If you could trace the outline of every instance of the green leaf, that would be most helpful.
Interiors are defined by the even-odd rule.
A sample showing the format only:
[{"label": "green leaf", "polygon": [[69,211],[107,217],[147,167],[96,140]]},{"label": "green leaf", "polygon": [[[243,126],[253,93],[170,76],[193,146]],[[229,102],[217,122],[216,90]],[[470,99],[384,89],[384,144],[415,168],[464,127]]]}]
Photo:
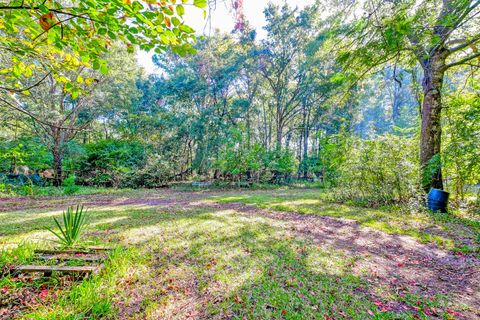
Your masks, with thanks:
[{"label": "green leaf", "polygon": [[207,5],[207,0],[194,0],[194,6],[195,6],[199,8],[205,8]]},{"label": "green leaf", "polygon": [[72,91],[71,94],[72,99],[75,100],[77,99],[79,95],[79,91],[75,89],[75,90]]},{"label": "green leaf", "polygon": [[100,73],[104,75],[108,74],[109,70],[106,64],[103,64],[100,68]]},{"label": "green leaf", "polygon": [[181,21],[176,17],[172,17],[171,22],[172,22],[174,26],[176,26],[180,25]]},{"label": "green leaf", "polygon": [[100,64],[98,60],[94,60],[96,61],[93,61],[93,69],[96,70],[100,69]]},{"label": "green leaf", "polygon": [[185,14],[185,10],[183,5],[177,5],[176,10],[176,11],[179,16],[183,16]]},{"label": "green leaf", "polygon": [[48,7],[43,4],[40,4],[38,7],[40,12],[43,14],[45,14],[49,13],[49,11]]}]

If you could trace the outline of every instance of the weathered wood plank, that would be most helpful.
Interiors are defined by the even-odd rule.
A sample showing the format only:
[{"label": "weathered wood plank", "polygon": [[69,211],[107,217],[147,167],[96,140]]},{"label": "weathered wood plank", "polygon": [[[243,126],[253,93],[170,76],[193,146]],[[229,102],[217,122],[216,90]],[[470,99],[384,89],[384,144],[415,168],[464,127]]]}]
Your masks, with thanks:
[{"label": "weathered wood plank", "polygon": [[84,249],[61,249],[63,250],[55,249],[38,249],[34,250],[34,253],[45,254],[90,254],[99,251],[109,251],[114,249],[110,247],[91,246],[93,247],[88,247]]},{"label": "weathered wood plank", "polygon": [[87,247],[87,249],[95,251],[111,251],[115,249],[114,247],[97,246],[91,246]]},{"label": "weathered wood plank", "polygon": [[104,255],[80,254],[75,255],[67,254],[47,254],[45,255],[41,255],[36,258],[43,260],[56,261],[75,260],[79,260],[87,262],[92,262],[105,260],[108,257]]},{"label": "weathered wood plank", "polygon": [[20,266],[16,266],[13,270],[14,272],[21,273],[19,272],[28,273],[37,272],[50,273],[54,272],[71,273],[85,274],[96,273],[100,270],[100,266],[49,266],[27,265],[22,265]]}]

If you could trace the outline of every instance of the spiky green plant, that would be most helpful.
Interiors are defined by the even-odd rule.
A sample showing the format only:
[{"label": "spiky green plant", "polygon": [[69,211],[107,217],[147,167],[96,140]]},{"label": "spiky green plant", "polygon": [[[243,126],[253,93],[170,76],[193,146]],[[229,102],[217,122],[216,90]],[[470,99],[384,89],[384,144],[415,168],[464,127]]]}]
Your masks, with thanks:
[{"label": "spiky green plant", "polygon": [[62,215],[63,221],[63,227],[60,223],[55,217],[54,221],[59,230],[59,232],[54,231],[52,228],[46,228],[51,232],[58,238],[57,242],[65,246],[70,247],[77,243],[84,228],[86,224],[86,218],[87,216],[86,211],[83,206],[77,204],[75,211],[73,207],[68,207],[66,211],[64,211]]}]

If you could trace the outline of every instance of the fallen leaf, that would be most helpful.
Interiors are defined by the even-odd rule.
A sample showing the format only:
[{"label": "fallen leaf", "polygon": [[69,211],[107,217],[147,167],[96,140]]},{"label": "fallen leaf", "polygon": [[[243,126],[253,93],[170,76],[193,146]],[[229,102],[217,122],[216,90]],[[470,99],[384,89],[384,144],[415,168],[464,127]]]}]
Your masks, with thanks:
[{"label": "fallen leaf", "polygon": [[452,315],[459,316],[460,314],[460,313],[450,309],[446,309],[446,312]]},{"label": "fallen leaf", "polygon": [[42,289],[39,294],[40,295],[38,295],[40,299],[45,300],[49,294],[49,293],[48,289]]}]

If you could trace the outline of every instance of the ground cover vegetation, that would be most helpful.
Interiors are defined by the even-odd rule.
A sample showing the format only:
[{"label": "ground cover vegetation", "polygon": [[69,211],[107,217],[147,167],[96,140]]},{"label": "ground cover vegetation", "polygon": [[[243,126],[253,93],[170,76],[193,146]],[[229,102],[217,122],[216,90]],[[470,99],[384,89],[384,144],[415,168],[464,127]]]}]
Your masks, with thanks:
[{"label": "ground cover vegetation", "polygon": [[3,273],[12,265],[33,263],[33,249],[51,247],[56,237],[45,228],[52,226],[52,217],[61,217],[65,207],[81,203],[88,208],[88,221],[82,241],[89,244],[117,246],[102,272],[80,282],[69,276],[58,274],[46,278],[23,275],[15,277],[4,275],[1,279],[0,314],[7,318],[32,319],[226,319],[272,319],[368,319],[474,319],[479,316],[478,295],[480,285],[478,278],[479,260],[475,258],[475,236],[480,227],[473,217],[440,217],[427,213],[407,214],[378,209],[361,208],[336,204],[320,197],[318,189],[295,189],[286,188],[271,190],[218,190],[212,191],[134,190],[90,196],[61,196],[54,198],[34,198],[26,202],[13,198],[1,205],[2,217],[9,221],[0,225]]},{"label": "ground cover vegetation", "polygon": [[[0,319],[430,319],[480,319],[480,72],[480,0],[318,1],[298,9],[293,3],[273,1],[263,9],[266,23],[263,32],[254,29],[243,14],[243,0],[226,2],[235,14],[235,28],[230,32],[215,30],[201,37],[189,25],[188,10],[212,14],[217,1],[197,0],[135,1],[95,1],[11,0],[0,4],[0,297]],[[34,264],[38,249],[84,250],[95,245],[113,247],[101,271],[86,278],[54,272],[44,276],[15,273],[15,266]],[[450,192],[449,212],[429,212],[425,207],[426,194],[432,187]],[[139,50],[150,51],[156,71],[142,69],[134,55]],[[82,266],[82,254],[60,264],[69,267]]]}]

